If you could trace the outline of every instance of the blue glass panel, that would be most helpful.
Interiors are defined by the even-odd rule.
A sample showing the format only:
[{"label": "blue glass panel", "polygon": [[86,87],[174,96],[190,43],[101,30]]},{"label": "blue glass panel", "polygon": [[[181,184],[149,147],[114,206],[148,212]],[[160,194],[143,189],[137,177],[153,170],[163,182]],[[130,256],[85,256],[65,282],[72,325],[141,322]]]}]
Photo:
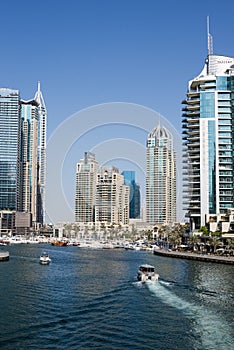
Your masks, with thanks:
[{"label": "blue glass panel", "polygon": [[216,80],[217,91],[218,90],[228,90],[227,85],[227,77],[223,76],[218,76]]},{"label": "blue glass panel", "polygon": [[214,118],[215,116],[215,96],[213,92],[202,92],[200,96],[200,117],[203,118]]},{"label": "blue glass panel", "polygon": [[208,143],[209,163],[209,168],[208,166],[209,172],[209,207],[210,213],[215,213],[216,203],[216,199],[215,195],[216,191],[215,186],[215,122],[213,121],[209,121],[208,124]]}]

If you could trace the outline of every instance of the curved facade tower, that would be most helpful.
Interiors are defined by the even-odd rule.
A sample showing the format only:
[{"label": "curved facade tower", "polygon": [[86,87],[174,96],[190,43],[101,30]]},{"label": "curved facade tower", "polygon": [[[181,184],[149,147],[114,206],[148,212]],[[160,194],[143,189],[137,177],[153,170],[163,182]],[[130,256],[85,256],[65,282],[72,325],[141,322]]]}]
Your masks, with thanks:
[{"label": "curved facade tower", "polygon": [[209,53],[202,71],[195,79],[189,81],[186,99],[182,103],[184,105],[182,117],[183,139],[183,145],[184,193],[184,204],[190,218],[191,226],[192,230],[197,229],[205,225],[205,216],[208,214],[221,214],[226,212],[228,208],[234,208],[233,194],[234,184],[234,157],[233,155],[234,147],[234,58],[232,57],[215,55]]},{"label": "curved facade tower", "polygon": [[176,222],[176,156],[173,147],[173,141],[171,133],[165,128],[160,125],[158,125],[149,135],[147,139],[147,162],[146,185],[146,221],[150,224],[172,224]]},{"label": "curved facade tower", "polygon": [[37,207],[38,205],[38,216],[37,221],[41,223],[41,224],[45,223],[45,209],[46,187],[46,153],[47,131],[47,112],[44,100],[40,88],[40,82],[38,82],[38,89],[35,95],[35,100],[38,104],[38,138],[39,136],[38,143],[38,164],[39,168],[38,177],[38,189],[39,193]]}]

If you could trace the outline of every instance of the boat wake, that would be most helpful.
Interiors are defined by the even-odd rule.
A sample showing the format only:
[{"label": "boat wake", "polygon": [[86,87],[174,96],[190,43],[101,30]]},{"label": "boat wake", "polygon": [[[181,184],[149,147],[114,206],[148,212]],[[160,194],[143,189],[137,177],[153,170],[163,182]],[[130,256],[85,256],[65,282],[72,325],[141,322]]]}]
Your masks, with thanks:
[{"label": "boat wake", "polygon": [[232,330],[229,324],[223,319],[218,318],[218,315],[216,315],[207,309],[187,301],[176,295],[173,291],[173,283],[159,280],[158,282],[154,283],[155,282],[147,283],[146,285],[150,292],[156,297],[160,299],[163,303],[175,308],[180,311],[188,318],[193,322],[193,331],[195,334],[197,341],[202,344],[202,348],[206,349],[210,349],[225,350],[232,347],[234,339],[232,335]]},{"label": "boat wake", "polygon": [[166,286],[171,286],[175,283],[167,281],[160,279],[159,278],[159,283]]}]

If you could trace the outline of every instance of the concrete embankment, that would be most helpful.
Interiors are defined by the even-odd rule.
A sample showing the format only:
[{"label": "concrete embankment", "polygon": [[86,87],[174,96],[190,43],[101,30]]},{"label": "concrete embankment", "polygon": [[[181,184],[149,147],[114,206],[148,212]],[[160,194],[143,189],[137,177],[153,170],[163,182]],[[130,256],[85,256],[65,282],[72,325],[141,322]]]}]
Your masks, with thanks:
[{"label": "concrete embankment", "polygon": [[233,264],[234,266],[234,257],[230,256],[226,257],[227,256],[221,256],[202,254],[198,254],[190,252],[184,252],[170,251],[162,249],[158,249],[160,250],[155,250],[153,254],[163,256],[174,258],[179,258],[184,259],[201,261],[218,263],[229,264]]},{"label": "concrete embankment", "polygon": [[9,260],[9,252],[5,251],[7,252],[0,252],[0,261],[5,261]]}]

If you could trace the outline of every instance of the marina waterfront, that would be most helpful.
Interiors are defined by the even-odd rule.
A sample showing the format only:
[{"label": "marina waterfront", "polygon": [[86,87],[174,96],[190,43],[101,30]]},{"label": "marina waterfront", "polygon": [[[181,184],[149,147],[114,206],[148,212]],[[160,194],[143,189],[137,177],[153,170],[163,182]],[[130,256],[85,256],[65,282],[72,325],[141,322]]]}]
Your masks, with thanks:
[{"label": "marina waterfront", "polygon": [[[224,350],[234,348],[234,323],[233,318],[234,296],[233,265],[228,265],[158,256],[148,252],[119,249],[87,249],[74,246],[58,247],[47,244],[16,244],[1,249],[10,252],[10,260],[0,263],[1,306],[0,321],[0,350],[31,349],[81,349],[124,350],[165,349]],[[153,265],[160,276],[159,281],[143,283],[136,281],[138,266],[145,263]],[[48,251],[52,263],[44,266],[38,263],[42,251]]]}]

